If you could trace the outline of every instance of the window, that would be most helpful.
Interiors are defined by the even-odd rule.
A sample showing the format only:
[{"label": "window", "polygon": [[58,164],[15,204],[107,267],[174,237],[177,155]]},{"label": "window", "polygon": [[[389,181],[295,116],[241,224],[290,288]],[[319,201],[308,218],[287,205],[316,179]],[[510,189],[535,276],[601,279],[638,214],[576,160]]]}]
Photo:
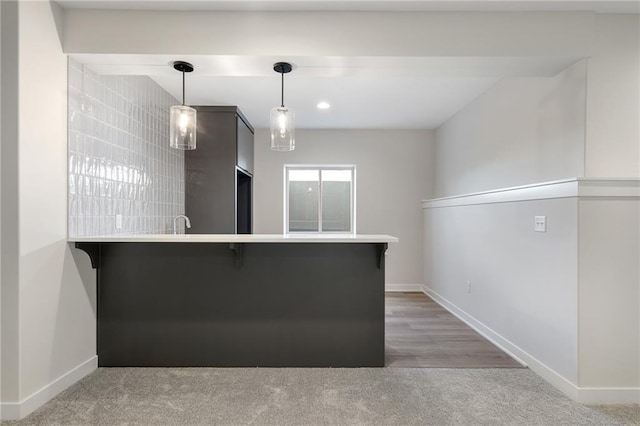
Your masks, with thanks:
[{"label": "window", "polygon": [[284,226],[287,233],[298,232],[318,232],[355,233],[355,166],[317,166],[285,165],[285,191]]}]

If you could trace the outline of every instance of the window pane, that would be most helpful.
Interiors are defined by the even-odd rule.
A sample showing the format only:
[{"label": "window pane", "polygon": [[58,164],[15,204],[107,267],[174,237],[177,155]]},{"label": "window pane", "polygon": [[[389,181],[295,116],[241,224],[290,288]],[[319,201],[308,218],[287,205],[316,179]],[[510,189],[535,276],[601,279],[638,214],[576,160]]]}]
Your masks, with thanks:
[{"label": "window pane", "polygon": [[322,170],[322,231],[345,232],[351,232],[351,170]]},{"label": "window pane", "polygon": [[304,169],[300,170],[289,170],[289,181],[308,181],[319,182],[319,170],[315,169],[316,170],[308,169],[310,170]]},{"label": "window pane", "polygon": [[319,170],[289,170],[289,231],[294,232],[317,232],[319,229],[318,219],[319,185]]},{"label": "window pane", "polygon": [[332,181],[346,181],[350,182],[352,179],[352,170],[322,170],[322,178],[323,182]]}]

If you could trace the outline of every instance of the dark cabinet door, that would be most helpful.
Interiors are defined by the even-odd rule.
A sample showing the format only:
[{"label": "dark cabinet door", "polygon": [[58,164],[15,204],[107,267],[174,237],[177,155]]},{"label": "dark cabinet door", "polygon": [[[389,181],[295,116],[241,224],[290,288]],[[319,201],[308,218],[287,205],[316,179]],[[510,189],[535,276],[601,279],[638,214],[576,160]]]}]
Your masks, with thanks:
[{"label": "dark cabinet door", "polygon": [[195,106],[198,112],[197,129],[197,149],[185,152],[185,213],[191,220],[192,227],[186,231],[192,234],[219,234],[252,233],[252,203],[251,180],[253,172],[253,130],[236,106]]},{"label": "dark cabinet door", "polygon": [[253,147],[254,141],[254,137],[253,133],[240,117],[237,117],[237,166],[253,175],[254,155]]},{"label": "dark cabinet door", "polygon": [[223,114],[198,110],[197,149],[185,152],[185,211],[191,222],[192,227],[186,231],[191,234],[231,234],[236,232],[235,225],[236,214],[235,209],[235,191],[236,169],[235,165],[236,149],[236,131],[235,114]]}]

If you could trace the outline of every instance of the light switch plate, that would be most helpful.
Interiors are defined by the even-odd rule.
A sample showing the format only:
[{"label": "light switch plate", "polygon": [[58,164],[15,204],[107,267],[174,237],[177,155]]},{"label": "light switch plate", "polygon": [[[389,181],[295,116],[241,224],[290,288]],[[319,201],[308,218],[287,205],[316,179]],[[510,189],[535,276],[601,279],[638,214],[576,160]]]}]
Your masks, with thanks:
[{"label": "light switch plate", "polygon": [[537,232],[546,232],[546,216],[535,216],[534,229]]},{"label": "light switch plate", "polygon": [[117,214],[116,217],[116,221],[115,228],[118,229],[122,229],[123,223],[123,219],[121,214]]}]

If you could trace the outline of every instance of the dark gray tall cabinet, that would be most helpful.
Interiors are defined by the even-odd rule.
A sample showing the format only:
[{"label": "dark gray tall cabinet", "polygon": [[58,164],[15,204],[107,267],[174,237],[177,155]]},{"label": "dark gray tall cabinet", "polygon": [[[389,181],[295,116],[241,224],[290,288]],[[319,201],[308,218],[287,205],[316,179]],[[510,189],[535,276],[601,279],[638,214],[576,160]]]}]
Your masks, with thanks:
[{"label": "dark gray tall cabinet", "polygon": [[195,106],[197,113],[197,148],[192,151],[185,151],[185,214],[191,219],[191,228],[186,231],[191,234],[233,234],[252,233],[252,189],[253,167],[253,144],[254,130],[238,108],[233,106]]}]

